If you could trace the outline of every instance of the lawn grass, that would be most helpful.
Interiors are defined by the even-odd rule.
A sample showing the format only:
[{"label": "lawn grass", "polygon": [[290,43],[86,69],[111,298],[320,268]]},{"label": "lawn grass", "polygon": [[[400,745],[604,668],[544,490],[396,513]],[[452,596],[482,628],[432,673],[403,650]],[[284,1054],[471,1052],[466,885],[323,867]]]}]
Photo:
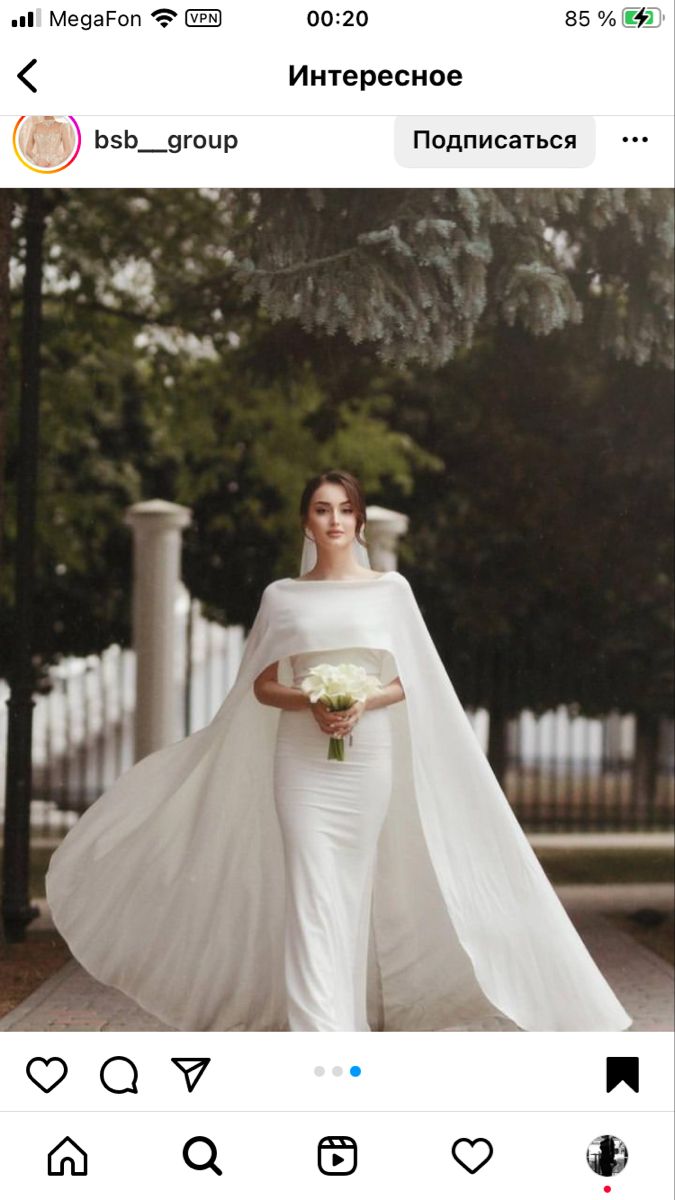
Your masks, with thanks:
[{"label": "lawn grass", "polygon": [[550,880],[556,884],[619,884],[642,883],[675,883],[675,858],[672,849],[640,847],[630,848],[607,847],[570,848],[545,846],[537,848],[536,853]]},{"label": "lawn grass", "polygon": [[[31,898],[43,898],[45,894],[45,877],[50,859],[56,847],[48,847],[40,846],[31,850],[29,878],[29,893]],[[2,869],[3,850],[0,846],[0,873]]]}]

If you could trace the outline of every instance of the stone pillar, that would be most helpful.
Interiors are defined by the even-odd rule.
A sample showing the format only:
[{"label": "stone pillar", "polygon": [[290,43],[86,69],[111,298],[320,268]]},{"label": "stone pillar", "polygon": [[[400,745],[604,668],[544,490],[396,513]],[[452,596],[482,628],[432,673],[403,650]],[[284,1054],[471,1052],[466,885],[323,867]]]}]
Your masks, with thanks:
[{"label": "stone pillar", "polygon": [[134,504],[126,511],[125,522],[133,531],[133,583],[132,606],[133,642],[136,658],[136,691],[134,756],[135,762],[180,737],[179,714],[176,703],[175,678],[175,647],[180,641],[177,633],[175,611],[180,573],[181,532],[191,521],[191,510],[159,499]]},{"label": "stone pillar", "polygon": [[408,531],[409,521],[408,515],[371,504],[366,511],[366,529],[365,534],[371,566],[375,571],[388,571],[397,569],[398,557],[398,539]]}]

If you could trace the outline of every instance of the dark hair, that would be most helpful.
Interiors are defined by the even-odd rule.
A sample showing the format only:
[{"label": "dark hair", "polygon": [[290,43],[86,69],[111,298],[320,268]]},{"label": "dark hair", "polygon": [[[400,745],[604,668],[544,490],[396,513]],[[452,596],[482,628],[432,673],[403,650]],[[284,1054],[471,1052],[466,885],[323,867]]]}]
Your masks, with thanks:
[{"label": "dark hair", "polygon": [[356,511],[356,540],[365,547],[365,543],[360,536],[360,532],[366,520],[366,501],[361,485],[355,476],[345,471],[333,469],[321,473],[311,478],[306,484],[302,493],[299,509],[303,529],[309,513],[309,508],[313,495],[322,484],[328,482],[339,484],[343,486],[351,503]]}]

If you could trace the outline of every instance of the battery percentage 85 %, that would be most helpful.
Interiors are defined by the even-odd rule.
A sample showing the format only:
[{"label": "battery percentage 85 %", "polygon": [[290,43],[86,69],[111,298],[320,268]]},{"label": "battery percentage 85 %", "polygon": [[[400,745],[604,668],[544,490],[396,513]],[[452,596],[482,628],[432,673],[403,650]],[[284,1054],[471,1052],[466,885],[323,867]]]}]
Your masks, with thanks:
[{"label": "battery percentage 85 %", "polygon": [[595,15],[601,27],[608,26],[613,27],[617,25],[617,20],[612,10],[601,10],[594,14],[589,10],[568,10],[565,15],[565,24],[569,27],[579,26],[582,27],[590,26]]},{"label": "battery percentage 85 %", "polygon": [[[624,7],[621,11],[621,23],[623,27],[631,29],[648,29],[661,27],[665,16],[660,8],[640,6],[641,7]],[[584,27],[591,25],[594,15],[602,28],[606,26],[613,27],[619,23],[612,10],[600,10],[594,14],[589,10],[567,10],[565,17],[565,24],[569,27],[579,26]]]}]

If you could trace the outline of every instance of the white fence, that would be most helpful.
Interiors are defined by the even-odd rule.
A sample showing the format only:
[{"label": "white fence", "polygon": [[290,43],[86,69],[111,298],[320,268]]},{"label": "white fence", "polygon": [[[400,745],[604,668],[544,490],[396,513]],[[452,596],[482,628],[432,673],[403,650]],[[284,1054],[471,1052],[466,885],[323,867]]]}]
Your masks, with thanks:
[{"label": "white fence", "polygon": [[[37,697],[34,711],[33,796],[31,819],[34,840],[57,841],[82,811],[132,763],[135,690],[135,653],[113,644],[100,656],[65,659],[51,669],[52,691]],[[538,717],[526,710],[507,723],[508,795],[524,824],[560,826],[571,820],[576,827],[632,827],[631,820],[642,821],[644,817],[632,812],[630,773],[635,757],[635,719],[615,712],[595,719],[575,716],[562,706]],[[242,626],[225,628],[204,618],[199,603],[190,599],[182,584],[177,602],[179,638],[175,659],[175,709],[178,714],[177,737],[205,726],[216,713],[236,678],[246,641]],[[672,818],[673,721],[661,721],[656,807],[647,822],[668,827]],[[3,808],[8,687],[0,680],[0,819]],[[487,749],[489,714],[483,709],[468,714],[483,749]]]},{"label": "white fence", "polygon": [[[63,832],[96,797],[133,763],[133,726],[135,698],[135,653],[112,644],[101,655],[65,658],[50,670],[51,690],[36,697],[33,718],[33,800],[31,808],[31,825],[46,837]],[[245,645],[243,626],[223,627],[204,618],[199,604],[182,591],[177,604],[181,634],[176,655],[175,695],[179,737],[195,731],[210,722],[235,680]],[[0,818],[4,811],[5,765],[9,687],[0,679]]]}]

